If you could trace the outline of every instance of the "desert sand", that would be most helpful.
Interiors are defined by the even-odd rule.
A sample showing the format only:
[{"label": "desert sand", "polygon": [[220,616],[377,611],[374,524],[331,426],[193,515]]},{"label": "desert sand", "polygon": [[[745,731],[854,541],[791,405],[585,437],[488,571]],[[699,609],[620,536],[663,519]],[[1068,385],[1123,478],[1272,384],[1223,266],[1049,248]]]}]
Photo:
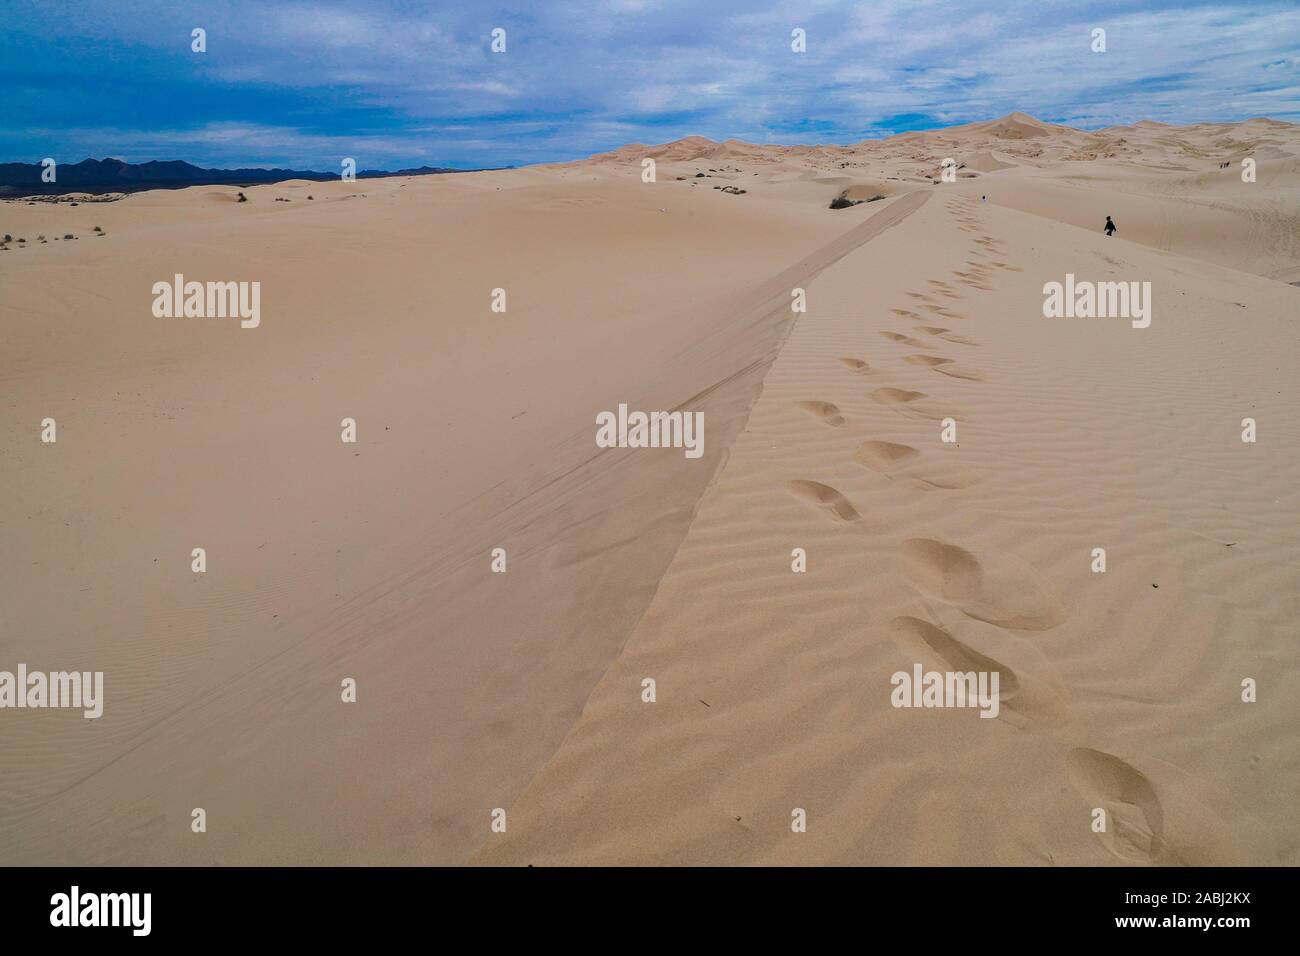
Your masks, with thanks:
[{"label": "desert sand", "polygon": [[[763,146],[695,137],[559,165],[459,175],[277,185],[145,192],[102,204],[0,202],[0,313],[3,468],[0,669],[104,671],[104,716],[61,710],[0,711],[0,864],[1290,864],[1300,863],[1300,672],[1295,651],[1300,604],[1300,335],[1300,128],[1268,120],[1183,127],[1149,123],[1085,133],[1015,114],[998,120],[846,146]],[[937,670],[995,669],[1002,675],[1000,715],[892,707],[889,676],[916,663]],[[597,448],[594,416],[618,407],[704,412],[705,450]],[[151,286],[180,272],[188,279],[261,282],[261,320],[155,317]],[[1121,318],[1045,318],[1043,285],[1066,278],[1151,283],[1150,327]],[[357,442],[340,441],[342,419],[356,420]],[[41,442],[43,419],[57,421],[57,442]]]}]

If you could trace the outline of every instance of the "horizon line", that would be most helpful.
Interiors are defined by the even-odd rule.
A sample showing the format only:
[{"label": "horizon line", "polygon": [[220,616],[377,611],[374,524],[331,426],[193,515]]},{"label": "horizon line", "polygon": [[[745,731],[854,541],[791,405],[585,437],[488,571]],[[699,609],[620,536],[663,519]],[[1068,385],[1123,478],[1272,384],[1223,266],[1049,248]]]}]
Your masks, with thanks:
[{"label": "horizon line", "polygon": [[[1253,115],[1233,120],[1204,120],[1186,123],[1172,123],[1149,119],[1090,128],[1041,119],[1019,109],[1004,115],[958,122],[924,129],[906,130],[876,137],[868,136],[848,142],[821,141],[817,142],[757,142],[730,136],[720,139],[701,133],[689,133],[658,143],[629,142],[580,156],[529,162],[512,162],[488,165],[473,165],[455,162],[446,164],[425,162],[418,166],[402,166],[398,169],[368,168],[356,172],[392,176],[408,169],[446,170],[452,172],[479,172],[579,162],[631,147],[661,148],[692,139],[700,139],[717,144],[733,141],[755,146],[820,148],[827,147],[845,148],[866,143],[882,142],[902,136],[939,133],[948,130],[1022,117],[1043,125],[1090,134],[1148,124],[1172,128],[1186,128],[1198,126],[1234,126],[1258,120],[1292,126],[1298,124],[1264,115]],[[102,162],[114,161],[137,167],[151,163],[183,163],[205,171],[218,172],[254,171],[267,172],[278,170],[327,176],[338,174],[315,169],[295,168],[291,163],[249,164],[209,166],[197,161],[180,158],[163,159],[157,158],[135,161],[109,154],[99,157],[89,155],[80,160],[60,165],[78,165],[87,161]],[[0,165],[39,165],[42,160],[0,159]]]}]

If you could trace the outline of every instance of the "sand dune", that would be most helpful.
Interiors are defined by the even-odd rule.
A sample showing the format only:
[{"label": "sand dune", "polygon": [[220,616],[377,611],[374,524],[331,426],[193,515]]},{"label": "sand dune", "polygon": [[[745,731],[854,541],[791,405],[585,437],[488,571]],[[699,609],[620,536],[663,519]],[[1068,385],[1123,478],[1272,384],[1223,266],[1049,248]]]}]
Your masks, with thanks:
[{"label": "sand dune", "polygon": [[[196,187],[93,204],[2,203],[0,432],[6,449],[0,667],[104,670],[107,701],[99,721],[60,711],[8,713],[0,724],[0,860],[13,863],[625,863],[1296,864],[1296,664],[1290,645],[1300,591],[1300,426],[1295,423],[1300,133],[1273,121],[1076,131],[1015,114],[1000,120],[842,147],[766,146],[698,137],[551,166],[466,175],[249,187]],[[999,715],[892,708],[889,675],[912,666],[999,671]],[[262,283],[262,322],[152,316],[150,287],[173,276]],[[619,406],[704,412],[705,450],[597,448],[594,415]],[[1153,320],[1141,330],[1124,318],[1045,318],[1043,284],[1069,275],[1085,280],[1150,282]],[[933,182],[947,156],[966,166],[956,183]],[[1101,806],[1115,824],[1097,835],[1088,815]],[[208,811],[208,833],[191,833],[192,808]],[[1240,701],[1242,679],[1259,681],[1258,703]],[[43,418],[58,421],[58,443],[39,441]],[[356,419],[359,442],[340,442],[343,418]],[[357,679],[357,704],[340,701],[343,678]],[[208,571],[191,572],[193,547],[207,548]],[[506,833],[488,830],[493,809],[507,810]],[[656,183],[641,182],[643,158],[657,159]],[[1258,421],[1259,441],[1240,440],[1245,417]],[[1258,179],[1243,183],[1240,162],[1254,155]],[[505,575],[489,567],[496,547],[509,554]],[[1106,573],[1089,569],[1096,547],[1107,549]],[[807,833],[791,832],[792,811],[807,811]],[[835,196],[878,200],[831,211]]]},{"label": "sand dune", "polygon": [[[1284,415],[1295,386],[1241,384],[1281,364],[1261,360],[1255,348],[1295,357],[1291,288],[1209,266],[1187,275],[1167,256],[956,195],[930,204],[893,231],[894,249],[868,245],[819,277],[740,438],[624,652],[597,687],[564,745],[513,807],[510,833],[489,839],[477,860],[492,863],[695,863],[1208,864],[1295,863],[1296,814],[1289,802],[1287,711],[1242,704],[1234,689],[1242,676],[1265,672],[1286,698],[1299,679],[1284,640],[1296,609],[1296,433]],[[993,291],[962,293],[962,326],[978,336],[979,381],[935,381],[939,365],[907,363],[907,344],[875,335],[910,325],[882,309],[962,266],[967,255],[987,260]],[[1138,332],[1096,320],[1046,321],[1038,310],[1038,277],[1071,268],[1084,256],[1117,271],[1135,270],[1178,299],[1163,325]],[[963,714],[893,711],[883,690],[891,672],[914,661],[960,669],[991,661],[1010,678],[998,727]],[[971,240],[910,254],[965,219],[998,242],[1000,267]],[[793,413],[790,400],[815,395],[838,408],[844,426],[826,430]],[[938,413],[968,412],[957,445],[942,444],[936,423],[904,412],[924,400]],[[1283,428],[1270,448],[1240,444],[1237,420],[1250,412]],[[836,358],[860,355],[890,381],[884,401]],[[1089,806],[1111,807],[1120,824],[1099,839],[1085,824]],[[1090,573],[1089,554],[1106,545],[1112,562],[1106,574]],[[641,679],[656,678],[659,701],[649,706],[638,697]],[[794,547],[808,552],[807,574],[790,572]],[[790,832],[794,809],[807,810],[808,833]]]}]

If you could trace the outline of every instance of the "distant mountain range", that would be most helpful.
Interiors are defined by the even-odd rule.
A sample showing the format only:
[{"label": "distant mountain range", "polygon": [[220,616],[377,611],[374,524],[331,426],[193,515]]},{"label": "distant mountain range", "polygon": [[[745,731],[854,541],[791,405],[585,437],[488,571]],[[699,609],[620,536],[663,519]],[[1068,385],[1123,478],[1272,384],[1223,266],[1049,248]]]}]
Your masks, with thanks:
[{"label": "distant mountain range", "polygon": [[[40,163],[0,163],[0,196],[55,195],[71,192],[89,192],[100,191],[127,192],[163,188],[179,188],[196,185],[250,185],[296,179],[330,181],[339,179],[341,174],[276,168],[209,169],[199,167],[184,161],[153,161],[135,164],[112,158],[89,159],[73,164],[59,164],[56,169],[56,182],[42,183]],[[391,172],[379,170],[357,171],[357,178],[426,175],[472,171],[425,166]]]}]

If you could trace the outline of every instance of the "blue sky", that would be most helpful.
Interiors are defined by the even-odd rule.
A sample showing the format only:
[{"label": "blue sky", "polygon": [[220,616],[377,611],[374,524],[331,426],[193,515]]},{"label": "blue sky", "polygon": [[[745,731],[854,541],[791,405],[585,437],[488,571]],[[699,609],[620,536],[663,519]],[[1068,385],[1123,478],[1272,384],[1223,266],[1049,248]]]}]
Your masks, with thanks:
[{"label": "blue sky", "polygon": [[[841,143],[999,116],[1015,110],[1087,129],[1148,119],[1170,122],[1225,121],[1261,116],[1300,122],[1300,5],[1294,2],[1059,2],[1055,0],[883,0],[859,3],[767,0],[646,0],[416,3],[399,0],[312,3],[240,0],[197,2],[6,0],[0,12],[0,162],[114,156],[131,161],[183,159],[207,166],[276,166],[336,170],[342,156],[356,157],[358,168],[507,165],[578,158],[633,142],[661,142],[691,134],[779,143]],[[192,53],[190,35],[195,26],[207,31],[207,53]],[[1107,30],[1107,52],[1091,52],[1091,30]],[[791,30],[806,30],[807,53],[791,52]],[[506,30],[506,53],[490,52],[491,31]]]}]

